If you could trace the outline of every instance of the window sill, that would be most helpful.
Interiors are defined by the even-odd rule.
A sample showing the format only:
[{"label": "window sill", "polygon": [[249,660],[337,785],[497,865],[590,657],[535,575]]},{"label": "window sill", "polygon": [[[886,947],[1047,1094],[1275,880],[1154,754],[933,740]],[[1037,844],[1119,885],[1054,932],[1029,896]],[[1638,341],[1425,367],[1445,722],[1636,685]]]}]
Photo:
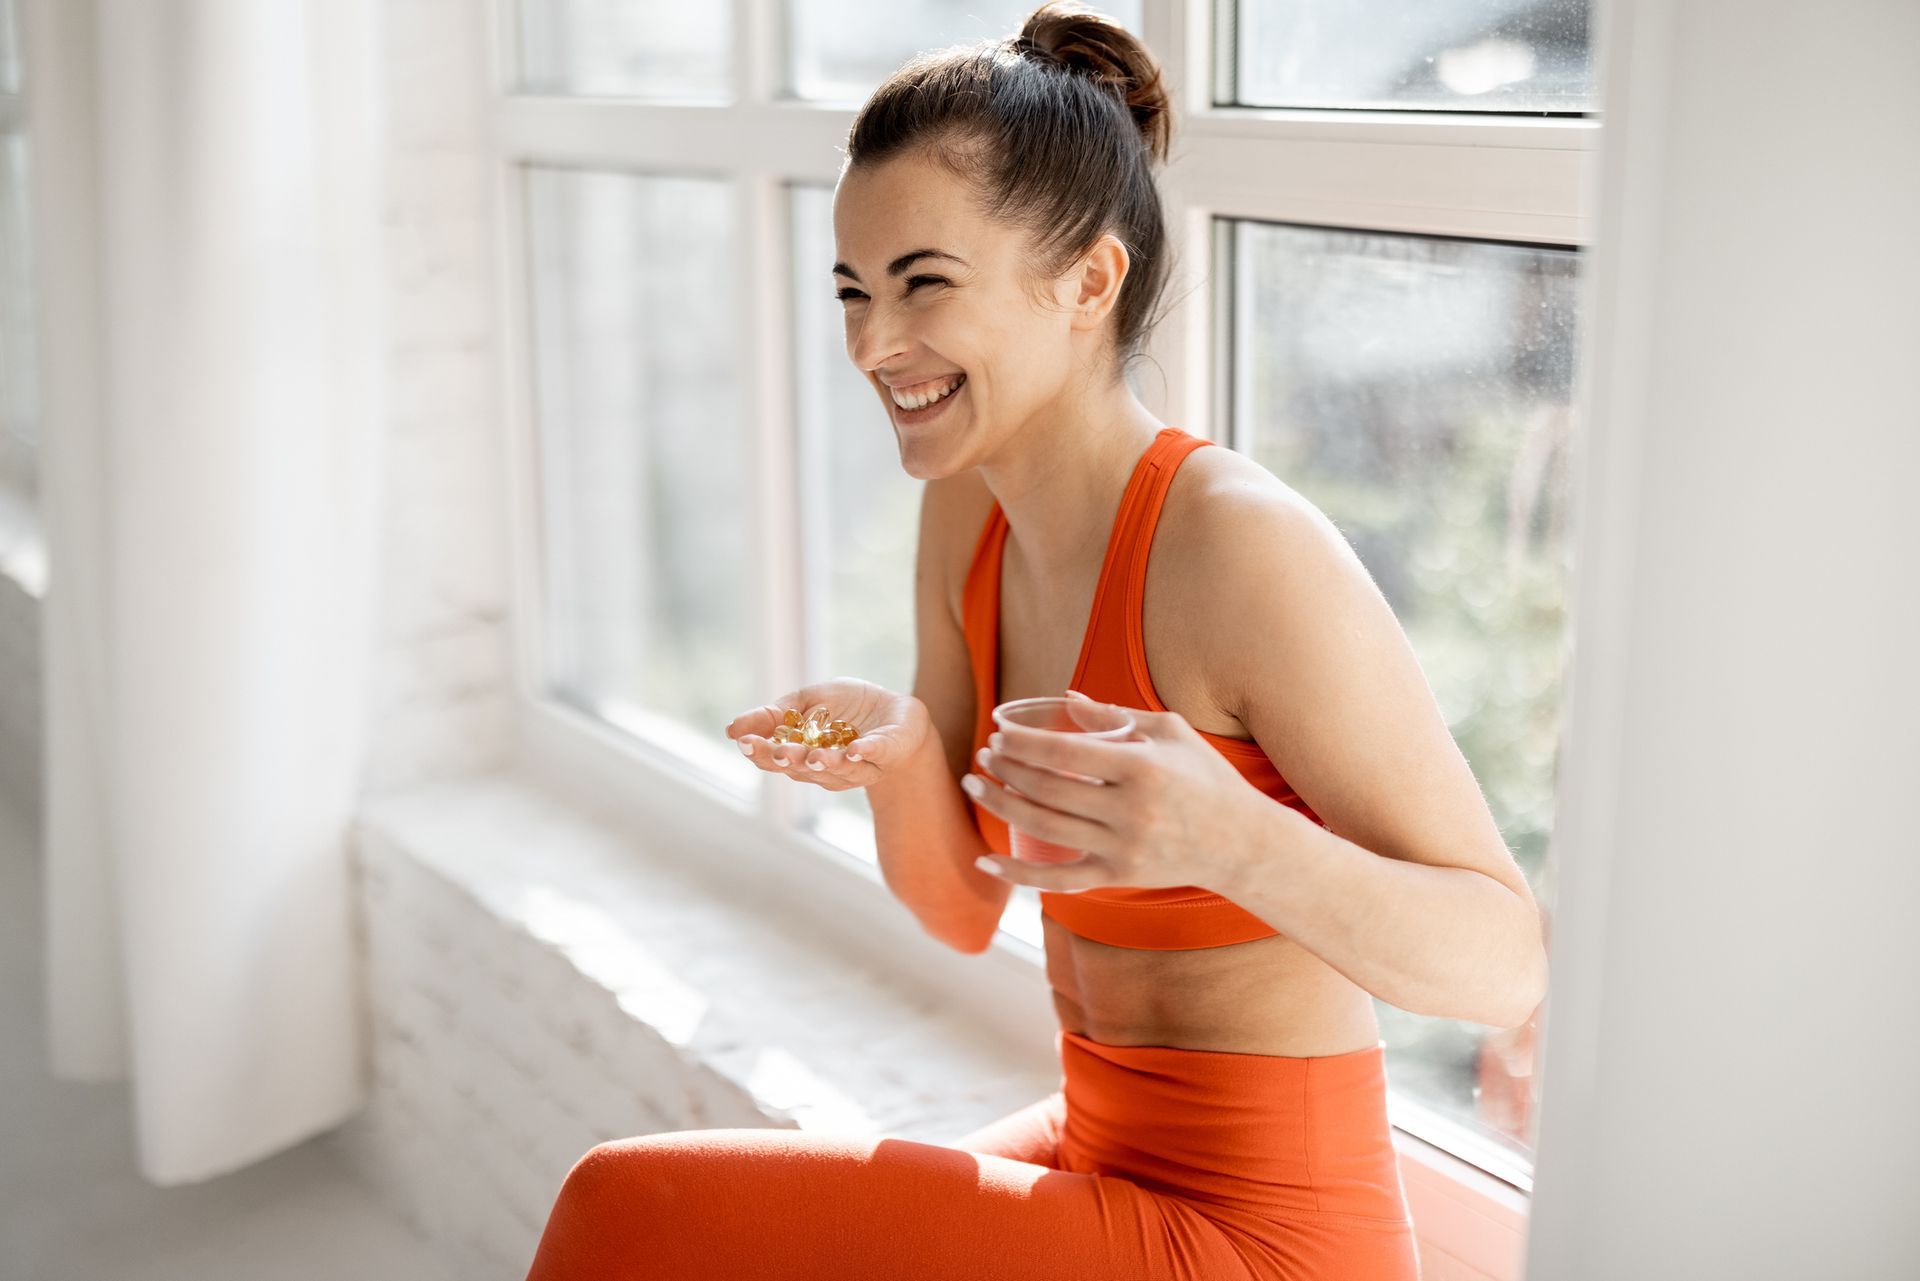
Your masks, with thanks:
[{"label": "window sill", "polygon": [[[657,830],[652,838],[626,835],[509,772],[434,783],[370,800],[361,818],[362,840],[381,840],[461,890],[504,927],[558,955],[672,1050],[720,1095],[739,1098],[767,1124],[945,1142],[1058,1088],[1053,1061],[982,1027],[901,977],[901,967],[877,967],[832,938],[818,936],[799,915],[773,912],[717,894],[673,862],[674,841]],[[700,856],[720,858],[725,850],[711,845]],[[922,935],[924,948],[946,950]]]}]

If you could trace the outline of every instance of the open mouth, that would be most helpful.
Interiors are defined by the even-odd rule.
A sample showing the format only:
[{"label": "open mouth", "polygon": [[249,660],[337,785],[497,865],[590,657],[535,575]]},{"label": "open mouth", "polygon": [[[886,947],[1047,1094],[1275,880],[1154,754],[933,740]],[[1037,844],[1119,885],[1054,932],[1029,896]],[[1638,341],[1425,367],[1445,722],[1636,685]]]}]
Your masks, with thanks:
[{"label": "open mouth", "polygon": [[963,393],[968,380],[965,374],[961,374],[954,388],[935,401],[919,408],[911,409],[903,408],[889,396],[889,403],[895,419],[904,425],[917,425],[931,420],[943,414],[949,405]]}]

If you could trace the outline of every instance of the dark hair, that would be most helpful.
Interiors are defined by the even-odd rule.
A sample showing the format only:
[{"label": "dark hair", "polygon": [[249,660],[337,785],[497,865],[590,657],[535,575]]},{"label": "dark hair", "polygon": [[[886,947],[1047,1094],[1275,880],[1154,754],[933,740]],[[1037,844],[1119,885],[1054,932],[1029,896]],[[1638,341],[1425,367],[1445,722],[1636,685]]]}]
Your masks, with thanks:
[{"label": "dark hair", "polygon": [[1169,246],[1152,164],[1166,161],[1171,139],[1170,105],[1158,64],[1141,41],[1112,19],[1080,4],[1054,2],[1033,10],[1015,37],[927,52],[909,59],[873,93],[853,120],[845,150],[847,167],[874,165],[916,149],[971,184],[988,216],[1009,219],[1029,232],[1027,263],[1035,281],[1057,277],[1107,231],[1125,244],[1131,260],[1114,309],[1114,344],[1120,370],[1138,353],[1157,318],[1148,319],[1167,282]]}]

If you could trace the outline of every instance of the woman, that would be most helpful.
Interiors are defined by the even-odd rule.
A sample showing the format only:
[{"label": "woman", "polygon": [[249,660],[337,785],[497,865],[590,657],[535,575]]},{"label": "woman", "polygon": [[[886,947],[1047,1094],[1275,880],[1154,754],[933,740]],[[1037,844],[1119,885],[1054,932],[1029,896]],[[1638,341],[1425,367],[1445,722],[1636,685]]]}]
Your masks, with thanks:
[{"label": "woman", "polygon": [[[1546,968],[1534,904],[1388,606],[1331,522],[1258,464],[1155,419],[1125,385],[1168,273],[1168,245],[1151,168],[1169,148],[1169,105],[1153,60],[1137,39],[1100,15],[1053,3],[1034,11],[1014,40],[916,57],[876,92],[854,121],[833,210],[848,352],[885,404],[907,472],[926,481],[917,571],[918,670],[912,695],[845,678],[810,686],[734,720],[727,732],[759,766],[831,789],[868,788],[885,882],[935,937],[969,953],[988,947],[1014,882],[1038,887],[1060,1034],[1062,1090],[948,1146],[757,1129],[669,1132],[596,1146],[567,1176],[531,1277],[1264,1278],[1406,1281],[1419,1269],[1386,1114],[1384,1061],[1371,996],[1417,1011],[1515,1026],[1539,1003]],[[1136,737],[1120,743],[992,727],[996,703],[1067,690],[1134,710]],[[823,706],[861,730],[845,748],[806,748],[769,739],[784,712]],[[1079,863],[1039,866],[1008,857],[1008,825],[1089,853]]]}]

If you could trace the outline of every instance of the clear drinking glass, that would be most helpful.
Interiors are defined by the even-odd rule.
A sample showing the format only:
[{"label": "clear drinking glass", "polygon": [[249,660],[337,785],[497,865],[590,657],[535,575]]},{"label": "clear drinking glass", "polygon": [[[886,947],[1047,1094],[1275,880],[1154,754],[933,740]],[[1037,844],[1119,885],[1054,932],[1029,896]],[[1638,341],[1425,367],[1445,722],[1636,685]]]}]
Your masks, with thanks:
[{"label": "clear drinking glass", "polygon": [[[992,717],[1001,730],[1013,725],[1053,732],[1081,734],[1100,739],[1122,741],[1132,733],[1136,722],[1128,709],[1088,703],[1063,697],[1046,696],[1009,701],[993,708]],[[1010,854],[1015,858],[1035,863],[1058,864],[1082,861],[1088,852],[1067,847],[1030,835],[1009,824]],[[1081,780],[1087,776],[1056,770],[1048,771]]]}]

